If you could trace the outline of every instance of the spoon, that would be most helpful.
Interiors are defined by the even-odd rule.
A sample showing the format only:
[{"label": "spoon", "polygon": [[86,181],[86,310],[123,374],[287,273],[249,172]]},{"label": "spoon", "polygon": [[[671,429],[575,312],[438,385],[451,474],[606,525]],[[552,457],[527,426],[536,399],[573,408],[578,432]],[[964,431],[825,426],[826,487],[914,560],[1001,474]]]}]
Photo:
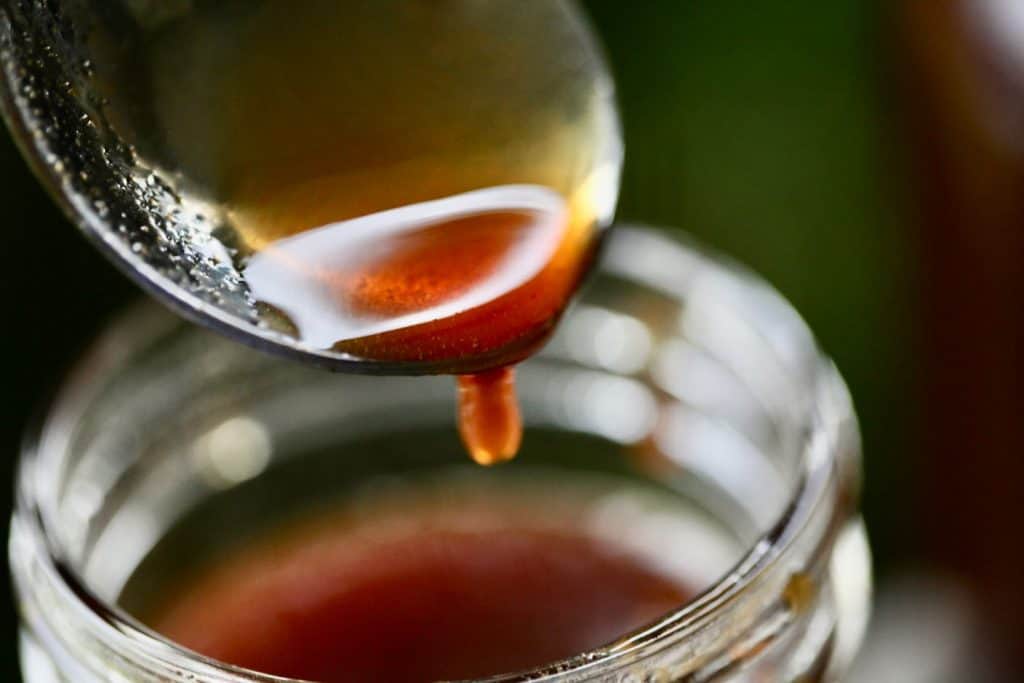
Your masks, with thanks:
[{"label": "spoon", "polygon": [[[84,235],[144,289],[185,317],[252,346],[335,370],[387,374],[473,372],[520,360],[542,343],[581,279],[614,212],[622,152],[611,81],[586,22],[573,2],[520,3],[514,0],[285,1],[3,0],[0,4],[0,104],[11,132],[36,175]],[[540,282],[553,298],[549,306],[536,309],[508,297]],[[440,334],[448,334],[434,354],[420,352]],[[456,336],[465,343],[458,353],[443,351]]]}]

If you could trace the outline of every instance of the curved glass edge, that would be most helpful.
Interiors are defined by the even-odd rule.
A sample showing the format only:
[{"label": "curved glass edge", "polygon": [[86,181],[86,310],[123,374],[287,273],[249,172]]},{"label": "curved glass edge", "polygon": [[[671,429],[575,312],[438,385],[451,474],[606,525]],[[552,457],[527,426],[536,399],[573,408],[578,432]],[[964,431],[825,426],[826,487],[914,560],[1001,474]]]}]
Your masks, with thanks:
[{"label": "curved glass edge", "polygon": [[[754,613],[743,617],[743,605],[781,593],[794,568],[785,564],[802,545],[830,548],[855,513],[860,477],[857,425],[845,386],[831,365],[813,348],[819,359],[813,401],[817,422],[800,455],[805,474],[791,505],[773,529],[759,539],[733,569],[698,598],[650,626],[603,647],[536,670],[486,679],[494,683],[534,680],[579,681],[607,675],[644,662],[669,649],[677,649],[674,659],[700,650],[702,644],[738,639],[759,622]],[[30,441],[24,449],[18,481],[18,499],[11,535],[11,566],[22,598],[22,616],[39,633],[49,633],[48,646],[68,633],[59,634],[25,597],[27,576],[42,580],[77,620],[94,628],[94,640],[116,660],[130,653],[158,680],[188,664],[191,674],[216,683],[278,683],[295,680],[261,674],[207,659],[158,636],[118,609],[96,600],[73,571],[57,566],[52,558],[61,556],[48,534],[46,521],[54,516],[38,498],[41,481],[34,466],[57,456],[70,437],[69,417],[89,401],[91,381],[123,362],[126,351],[166,331],[166,326],[153,326],[160,316],[134,311],[116,323],[78,366],[42,427],[46,436],[34,448]],[[799,317],[774,290],[746,271],[707,254],[701,247],[651,228],[630,227],[613,230],[601,273],[624,274],[638,266],[626,259],[641,247],[649,257],[664,249],[686,255],[694,267],[707,268],[748,284],[782,304],[813,345],[813,341]],[[849,659],[862,637],[867,609],[857,609],[861,626],[853,628],[836,660]],[[844,503],[830,514],[814,516],[829,495],[841,489]],[[645,284],[660,275],[658,269],[642,262]],[[681,664],[680,673],[696,673],[705,662],[693,661]],[[656,283],[672,291],[682,271]],[[721,628],[726,614],[740,617],[729,624],[728,633]],[[859,574],[871,586],[868,568]],[[864,602],[864,591],[855,591]]]}]

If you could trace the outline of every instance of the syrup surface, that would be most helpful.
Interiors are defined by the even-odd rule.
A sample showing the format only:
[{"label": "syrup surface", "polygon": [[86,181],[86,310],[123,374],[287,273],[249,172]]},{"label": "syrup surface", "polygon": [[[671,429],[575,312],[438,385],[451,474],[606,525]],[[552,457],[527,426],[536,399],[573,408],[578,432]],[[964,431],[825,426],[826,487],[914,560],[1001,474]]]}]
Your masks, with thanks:
[{"label": "syrup surface", "polygon": [[220,559],[162,596],[162,604],[145,619],[156,630],[183,645],[218,660],[273,674],[331,683],[346,681],[424,681],[472,678],[532,668],[600,646],[682,605],[692,594],[681,578],[658,573],[645,559],[587,531],[581,522],[586,513],[562,501],[556,505],[480,500],[467,507],[444,508],[427,505],[363,515],[358,521],[330,514],[268,535]]}]

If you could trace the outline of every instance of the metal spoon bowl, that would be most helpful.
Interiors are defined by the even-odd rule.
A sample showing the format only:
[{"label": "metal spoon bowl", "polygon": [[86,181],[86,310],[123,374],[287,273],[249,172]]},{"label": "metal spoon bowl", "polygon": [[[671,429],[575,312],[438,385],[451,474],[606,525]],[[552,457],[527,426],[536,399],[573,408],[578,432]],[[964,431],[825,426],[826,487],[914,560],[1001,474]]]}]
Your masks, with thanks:
[{"label": "metal spoon bowl", "polygon": [[[202,20],[212,12],[202,0],[1,0],[0,5],[0,106],[14,137],[34,172],[85,236],[142,287],[183,316],[244,343],[281,355],[345,372],[392,374],[425,374],[451,369],[434,363],[385,362],[313,346],[287,332],[254,296],[245,272],[247,254],[209,194],[190,190],[202,186],[194,167],[165,152],[169,133],[160,124],[163,103],[137,77],[145,71],[139,49],[151,35],[176,22]],[[577,74],[584,86],[598,91],[600,113],[610,124],[595,143],[603,147],[615,181],[607,184],[606,219],[614,206],[619,158],[618,133],[609,77],[576,6],[570,2],[537,3],[526,10],[515,0],[429,2],[401,0],[387,4],[396,17],[414,13],[425,26],[453,11],[480,21],[479,31],[513,30],[525,51],[535,40],[557,40],[562,46],[558,60],[549,60],[553,75]],[[282,0],[223,1],[216,11],[257,12]],[[382,14],[381,5],[369,0],[345,6],[347,10]],[[261,56],[273,58],[277,42],[263,43]],[[39,265],[45,277],[63,277],[62,273],[46,273],[45,255]],[[277,28],[286,42],[291,26],[285,22]]]}]

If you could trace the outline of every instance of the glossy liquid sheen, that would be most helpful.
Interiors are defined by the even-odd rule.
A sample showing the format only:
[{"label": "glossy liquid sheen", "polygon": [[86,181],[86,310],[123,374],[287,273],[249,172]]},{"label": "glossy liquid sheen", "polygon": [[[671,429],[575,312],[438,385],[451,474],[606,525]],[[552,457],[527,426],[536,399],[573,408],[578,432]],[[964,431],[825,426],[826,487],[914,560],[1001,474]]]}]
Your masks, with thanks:
[{"label": "glossy liquid sheen", "polygon": [[586,526],[588,507],[565,500],[548,504],[522,498],[519,502],[490,495],[448,496],[440,499],[366,508],[357,514],[327,512],[273,531],[216,560],[161,595],[161,601],[143,617],[151,627],[185,646],[222,661],[273,674],[319,681],[424,681],[472,678],[528,669],[598,647],[684,604],[692,594],[682,578],[657,571],[651,559]]},{"label": "glossy liquid sheen", "polygon": [[510,371],[498,371],[527,357],[545,341],[589,264],[600,232],[610,219],[617,191],[620,150],[610,84],[587,33],[568,4],[461,0],[364,0],[341,3],[331,0],[228,0],[218,3],[181,3],[135,17],[145,60],[112,60],[111,117],[144,158],[180,177],[183,194],[219,222],[268,324],[314,348],[336,351],[413,373],[438,372],[467,375],[459,381],[461,433],[474,459],[487,465],[513,456],[521,436]]}]

